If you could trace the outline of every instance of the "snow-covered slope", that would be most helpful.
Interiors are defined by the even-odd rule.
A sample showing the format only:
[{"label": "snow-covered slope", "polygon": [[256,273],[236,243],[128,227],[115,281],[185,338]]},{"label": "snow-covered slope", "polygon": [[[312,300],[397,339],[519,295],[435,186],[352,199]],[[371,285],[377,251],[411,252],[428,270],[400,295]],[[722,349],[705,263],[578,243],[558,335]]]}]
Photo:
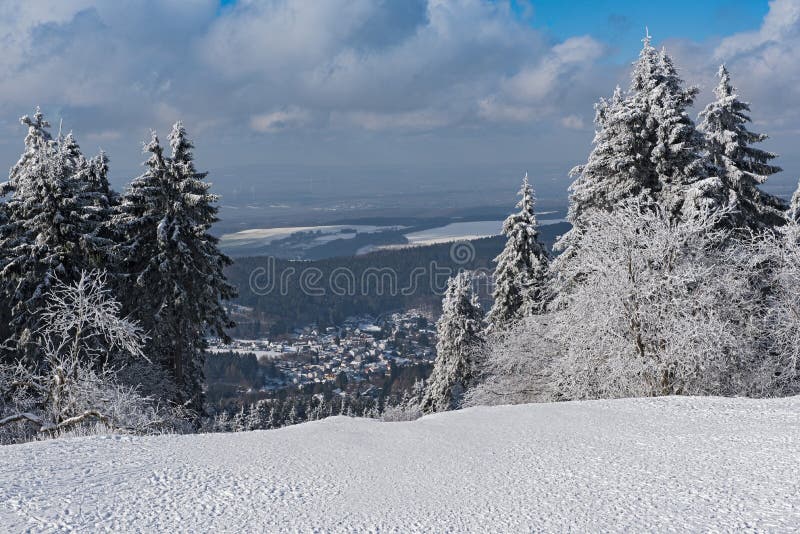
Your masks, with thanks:
[{"label": "snow-covered slope", "polygon": [[274,431],[190,436],[79,438],[0,448],[0,530],[175,531],[475,531],[573,530],[577,531],[792,530],[800,525],[800,398],[765,400],[705,398],[663,398],[479,408],[432,416],[410,423],[391,423],[339,417]]}]

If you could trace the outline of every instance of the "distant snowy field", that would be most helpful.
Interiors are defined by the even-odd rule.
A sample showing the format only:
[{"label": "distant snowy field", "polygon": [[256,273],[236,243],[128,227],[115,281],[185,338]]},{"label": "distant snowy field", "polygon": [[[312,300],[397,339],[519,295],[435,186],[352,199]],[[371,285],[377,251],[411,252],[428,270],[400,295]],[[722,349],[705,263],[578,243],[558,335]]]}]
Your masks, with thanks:
[{"label": "distant snowy field", "polygon": [[191,436],[76,438],[0,448],[0,531],[189,531],[242,532],[263,531],[480,532],[544,530],[551,531],[702,531],[707,530],[792,531],[800,527],[800,397],[786,399],[658,398],[479,408],[431,416],[406,424],[339,417],[271,431]]},{"label": "distant snowy field", "polygon": [[337,239],[353,239],[357,234],[372,233],[403,229],[403,226],[346,225],[286,227],[259,229],[250,229],[223,235],[220,239],[221,245],[229,248],[256,245],[268,245],[274,241],[292,236],[308,235],[312,236],[307,246],[319,245]]},{"label": "distant snowy field", "polygon": [[[500,235],[503,227],[503,220],[495,221],[476,221],[451,223],[444,226],[421,231],[404,234],[410,244],[399,246],[418,246],[465,240],[472,240]],[[556,219],[542,219],[538,221],[540,227],[567,221],[563,218]],[[399,247],[390,245],[381,248],[397,248]]]}]

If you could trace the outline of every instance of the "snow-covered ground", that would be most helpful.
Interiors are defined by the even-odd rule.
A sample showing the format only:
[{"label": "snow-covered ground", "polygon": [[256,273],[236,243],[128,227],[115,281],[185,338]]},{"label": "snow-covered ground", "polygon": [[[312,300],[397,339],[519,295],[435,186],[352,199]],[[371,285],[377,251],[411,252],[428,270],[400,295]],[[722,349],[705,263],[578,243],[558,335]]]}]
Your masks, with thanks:
[{"label": "snow-covered ground", "polygon": [[260,531],[449,531],[454,532],[567,531],[794,531],[800,526],[800,398],[765,400],[706,398],[663,398],[478,408],[431,416],[407,424],[339,417],[273,431],[191,436],[75,438],[0,448],[0,530],[15,532],[24,530],[249,532]]}]

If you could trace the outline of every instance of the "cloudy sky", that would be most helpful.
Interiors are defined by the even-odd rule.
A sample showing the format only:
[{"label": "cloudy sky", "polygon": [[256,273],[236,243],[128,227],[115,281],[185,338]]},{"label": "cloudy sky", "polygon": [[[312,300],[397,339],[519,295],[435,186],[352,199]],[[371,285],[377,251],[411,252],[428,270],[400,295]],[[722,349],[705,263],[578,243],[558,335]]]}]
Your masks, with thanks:
[{"label": "cloudy sky", "polygon": [[53,123],[74,132],[87,153],[103,147],[112,159],[112,174],[119,185],[138,172],[142,142],[153,128],[165,135],[171,122],[181,118],[196,141],[199,166],[213,170],[215,184],[233,199],[243,191],[268,196],[274,183],[322,181],[343,197],[352,192],[425,190],[487,192],[488,197],[516,183],[527,170],[546,196],[565,196],[568,169],[586,158],[592,135],[593,103],[620,84],[626,87],[630,63],[638,53],[645,28],[674,55],[685,80],[701,87],[700,106],[709,100],[717,64],[726,62],[743,97],[751,102],[756,128],[773,136],[768,146],[779,152],[785,172],[772,181],[774,190],[789,190],[800,172],[800,0],[756,1],[674,0],[670,3],[605,0],[544,1],[509,0],[116,0],[4,0],[0,5],[0,159],[8,168],[20,154],[24,132],[16,119],[39,104]]}]

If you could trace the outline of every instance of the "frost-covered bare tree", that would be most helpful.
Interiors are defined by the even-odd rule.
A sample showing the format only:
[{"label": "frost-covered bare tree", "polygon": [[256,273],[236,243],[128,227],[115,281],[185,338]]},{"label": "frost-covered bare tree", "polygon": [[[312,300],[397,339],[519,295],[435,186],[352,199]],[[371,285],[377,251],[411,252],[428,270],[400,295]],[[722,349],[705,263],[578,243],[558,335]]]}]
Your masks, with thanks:
[{"label": "frost-covered bare tree", "polygon": [[748,247],[732,240],[717,223],[723,212],[677,222],[657,205],[643,198],[622,202],[612,213],[598,211],[588,216],[577,238],[581,253],[559,273],[559,282],[574,281],[576,273],[581,273],[580,283],[567,283],[559,293],[556,310],[542,317],[533,317],[513,331],[494,340],[486,358],[486,378],[470,396],[471,403],[687,394],[754,394],[753,368],[764,358],[761,331],[764,312],[762,297],[750,278],[756,260]]},{"label": "frost-covered bare tree", "polygon": [[[0,392],[2,396],[0,427],[16,424],[16,438],[45,433],[50,434],[93,422],[99,422],[111,429],[141,430],[159,420],[158,408],[131,387],[120,385],[117,376],[117,369],[129,360],[146,358],[142,351],[144,336],[140,327],[135,323],[119,316],[120,306],[106,287],[106,276],[99,271],[83,272],[76,282],[57,281],[45,295],[47,307],[43,314],[42,324],[35,334],[44,355],[43,366],[26,366],[21,363],[0,367]],[[20,424],[27,425],[28,431],[20,430]]]},{"label": "frost-covered bare tree", "polygon": [[785,226],[781,227],[779,232],[764,234],[758,242],[757,256],[766,269],[769,276],[765,278],[769,289],[765,292],[768,312],[765,322],[765,336],[768,341],[767,353],[770,355],[762,363],[761,381],[756,385],[762,394],[791,395],[800,393],[800,223],[797,219],[800,186],[794,195]]},{"label": "frost-covered bare tree", "polygon": [[556,399],[550,379],[551,368],[563,355],[563,345],[560,332],[552,328],[554,321],[563,319],[563,309],[541,315],[529,316],[516,323],[509,330],[495,330],[490,333],[478,357],[481,382],[466,393],[463,404],[467,406],[514,404],[551,401]]},{"label": "frost-covered bare tree", "polygon": [[47,309],[42,313],[43,323],[39,330],[39,337],[49,357],[61,359],[62,354],[68,359],[74,361],[83,361],[96,364],[105,364],[114,352],[120,352],[134,357],[145,358],[141,348],[144,338],[141,328],[134,322],[120,317],[120,305],[107,288],[107,275],[99,271],[83,271],[77,281],[69,284],[62,282],[57,283],[47,294]]}]

